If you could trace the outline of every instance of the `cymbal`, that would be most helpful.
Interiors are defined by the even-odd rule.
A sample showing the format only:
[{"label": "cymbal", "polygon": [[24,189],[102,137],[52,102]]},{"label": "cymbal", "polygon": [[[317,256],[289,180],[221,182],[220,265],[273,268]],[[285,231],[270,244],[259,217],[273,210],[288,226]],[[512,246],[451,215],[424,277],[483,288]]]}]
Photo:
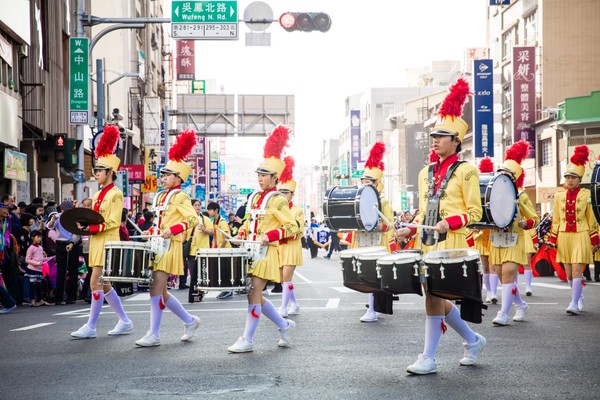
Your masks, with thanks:
[{"label": "cymbal", "polygon": [[60,217],[60,223],[68,232],[78,235],[89,235],[89,232],[83,231],[77,228],[77,222],[85,226],[100,224],[104,222],[103,216],[94,210],[86,208],[72,208],[74,209],[67,210],[62,213]]}]

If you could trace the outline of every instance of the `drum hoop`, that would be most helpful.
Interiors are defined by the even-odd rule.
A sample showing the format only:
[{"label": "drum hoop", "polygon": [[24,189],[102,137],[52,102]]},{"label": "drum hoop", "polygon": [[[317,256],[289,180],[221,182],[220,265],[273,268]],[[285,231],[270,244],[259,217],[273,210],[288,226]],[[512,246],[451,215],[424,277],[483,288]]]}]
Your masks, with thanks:
[{"label": "drum hoop", "polygon": [[[501,174],[496,174],[487,182],[484,198],[485,205],[483,205],[483,212],[485,213],[488,220],[493,222],[493,225],[497,226],[502,229],[510,226],[514,221],[516,217],[517,213],[517,206],[516,201],[518,197],[518,192],[515,184],[513,180],[506,176]],[[513,216],[508,224],[504,226],[499,225],[494,221],[491,209],[491,196],[494,182],[498,179],[508,179],[509,182],[512,183],[511,188],[513,188],[514,197],[513,198]]]},{"label": "drum hoop", "polygon": [[146,250],[150,251],[150,247],[149,242],[142,242],[120,241],[107,241],[104,245],[105,250],[114,249],[123,249],[142,250]]},{"label": "drum hoop", "polygon": [[424,258],[423,261],[427,264],[442,264],[440,263],[452,264],[464,262],[469,261],[475,261],[477,260],[481,257],[477,255],[472,255],[470,256],[466,256],[462,258],[443,258],[445,259],[437,258]]},{"label": "drum hoop", "polygon": [[226,256],[238,256],[247,257],[247,251],[243,248],[201,248],[197,250],[196,257],[205,257]]},{"label": "drum hoop", "polygon": [[[358,187],[357,198],[359,200],[362,195],[363,191],[367,188],[374,193],[377,200],[377,208],[381,210],[381,202],[379,194],[376,189],[369,185],[363,185]],[[377,228],[377,224],[370,230],[365,227],[361,217],[360,208],[360,201],[356,201],[354,205],[355,209],[355,215],[357,216],[359,224],[362,228],[368,231],[372,231]]]},{"label": "drum hoop", "polygon": [[[374,252],[384,251],[386,247],[380,246],[376,246],[372,247],[369,247],[352,249],[344,250],[339,253],[339,257],[342,258],[348,259],[349,258],[355,258],[355,256],[357,256],[361,254],[373,253]],[[366,250],[368,249],[372,249],[372,251]]]},{"label": "drum hoop", "polygon": [[396,265],[413,264],[417,262],[421,262],[422,260],[421,256],[417,254],[410,254],[409,257],[396,257],[394,258],[390,257],[387,259],[388,257],[381,258],[377,260],[377,265]]},{"label": "drum hoop", "polygon": [[383,256],[385,256],[389,255],[389,252],[385,251],[380,252],[366,253],[365,253],[357,255],[356,259],[363,261],[368,261],[377,260]]}]

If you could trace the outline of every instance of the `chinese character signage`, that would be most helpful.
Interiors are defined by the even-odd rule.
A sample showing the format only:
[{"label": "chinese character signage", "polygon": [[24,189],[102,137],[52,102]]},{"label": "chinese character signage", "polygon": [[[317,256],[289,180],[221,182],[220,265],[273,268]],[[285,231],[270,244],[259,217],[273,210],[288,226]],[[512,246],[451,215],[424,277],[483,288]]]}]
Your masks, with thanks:
[{"label": "chinese character signage", "polygon": [[3,173],[5,178],[21,181],[27,182],[27,154],[22,153],[5,149],[4,152],[4,158]]},{"label": "chinese character signage", "polygon": [[70,38],[69,43],[69,120],[70,124],[77,125],[87,125],[89,114],[89,39],[85,38]]},{"label": "chinese character signage", "polygon": [[474,60],[474,130],[475,152],[476,157],[494,156],[494,137],[493,124],[494,120],[493,113],[493,69],[492,60],[488,59],[484,60]]},{"label": "chinese character signage", "polygon": [[160,157],[158,153],[159,149],[159,146],[145,146],[145,182],[142,186],[142,192],[157,192],[157,173]]},{"label": "chinese character signage", "polygon": [[126,170],[129,172],[128,177],[128,184],[139,183],[145,183],[145,165],[137,164],[130,164],[128,165],[121,165],[120,170]]},{"label": "chinese character signage", "polygon": [[179,40],[176,45],[177,55],[177,80],[195,80],[195,41],[191,40]]},{"label": "chinese character signage", "polygon": [[350,124],[351,154],[351,170],[356,170],[358,167],[358,165],[361,161],[361,149],[360,126],[360,110],[350,110]]},{"label": "chinese character signage", "polygon": [[219,164],[219,160],[210,160],[209,183],[210,181],[209,190],[209,199],[213,199],[217,197],[220,191],[220,185]]},{"label": "chinese character signage", "polygon": [[536,98],[535,87],[535,47],[513,47],[513,105],[512,109],[513,115],[513,142],[524,139],[528,141],[531,147],[529,158],[535,157],[535,131],[533,127],[536,115],[535,110],[535,102]]}]

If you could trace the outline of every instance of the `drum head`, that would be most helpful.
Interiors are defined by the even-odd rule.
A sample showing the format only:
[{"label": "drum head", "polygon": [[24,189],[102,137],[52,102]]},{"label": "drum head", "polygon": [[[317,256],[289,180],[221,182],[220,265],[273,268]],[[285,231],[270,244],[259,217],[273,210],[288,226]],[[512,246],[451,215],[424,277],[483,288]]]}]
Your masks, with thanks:
[{"label": "drum head", "polygon": [[428,263],[429,262],[434,263],[438,262],[451,263],[455,263],[466,261],[480,259],[479,251],[468,249],[452,249],[450,250],[440,250],[427,253],[423,257],[424,262]]},{"label": "drum head", "polygon": [[381,252],[386,250],[385,247],[381,246],[374,246],[372,247],[364,247],[345,250],[344,250],[339,253],[339,257],[342,258],[351,258],[361,254],[364,254],[377,252]]},{"label": "drum head", "polygon": [[516,215],[517,209],[516,201],[517,197],[517,192],[516,187],[511,178],[506,175],[501,174],[495,176],[490,182],[487,188],[486,194],[487,206],[492,218],[493,223],[500,228],[505,228],[511,225]]},{"label": "drum head", "polygon": [[420,252],[416,251],[414,252],[402,252],[396,253],[382,257],[377,260],[378,265],[408,264],[412,264],[416,262],[421,260]]},{"label": "drum head", "polygon": [[359,192],[360,199],[359,204],[359,211],[360,219],[366,230],[371,231],[377,227],[379,220],[379,215],[376,211],[380,208],[379,197],[376,190],[371,186],[363,186]]}]

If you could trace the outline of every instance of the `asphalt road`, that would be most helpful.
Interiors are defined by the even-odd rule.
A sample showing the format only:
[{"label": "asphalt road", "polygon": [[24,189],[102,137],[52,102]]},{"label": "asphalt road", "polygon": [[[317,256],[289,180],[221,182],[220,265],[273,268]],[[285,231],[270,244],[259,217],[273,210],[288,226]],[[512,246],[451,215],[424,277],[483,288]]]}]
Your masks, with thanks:
[{"label": "asphalt road", "polygon": [[[344,289],[337,254],[330,260],[323,259],[324,251],[314,260],[305,252],[305,265],[299,268],[294,280],[302,314],[292,317],[297,323],[290,348],[277,348],[279,331],[268,319],[262,318],[256,333],[253,353],[229,355],[226,349],[243,333],[246,311],[246,298],[239,295],[227,300],[217,300],[213,291],[200,303],[188,304],[186,291],[172,290],[188,310],[202,319],[201,327],[192,342],[181,342],[182,322],[169,312],[164,313],[161,329],[161,347],[137,349],[133,342],[143,336],[149,327],[149,306],[147,292],[125,298],[124,305],[135,326],[133,335],[109,338],[106,334],[116,323],[115,316],[106,305],[98,323],[98,338],[89,340],[71,340],[69,334],[86,322],[89,306],[83,302],[72,305],[34,308],[20,307],[12,313],[0,316],[0,399],[198,399],[257,399],[281,397],[288,399],[568,399],[600,399],[600,284],[589,282],[585,288],[586,310],[579,316],[568,316],[565,311],[571,297],[567,283],[553,277],[534,278],[534,296],[525,298],[531,307],[527,321],[496,328],[490,323],[500,306],[490,306],[481,325],[471,325],[488,339],[488,344],[474,367],[464,367],[457,364],[463,353],[462,340],[451,328],[442,338],[437,352],[438,374],[412,377],[403,370],[422,352],[424,328],[424,301],[418,295],[402,295],[394,305],[394,315],[380,317],[376,323],[360,323],[359,318],[364,312],[367,295]],[[281,301],[280,295],[267,295],[277,307]]]}]

